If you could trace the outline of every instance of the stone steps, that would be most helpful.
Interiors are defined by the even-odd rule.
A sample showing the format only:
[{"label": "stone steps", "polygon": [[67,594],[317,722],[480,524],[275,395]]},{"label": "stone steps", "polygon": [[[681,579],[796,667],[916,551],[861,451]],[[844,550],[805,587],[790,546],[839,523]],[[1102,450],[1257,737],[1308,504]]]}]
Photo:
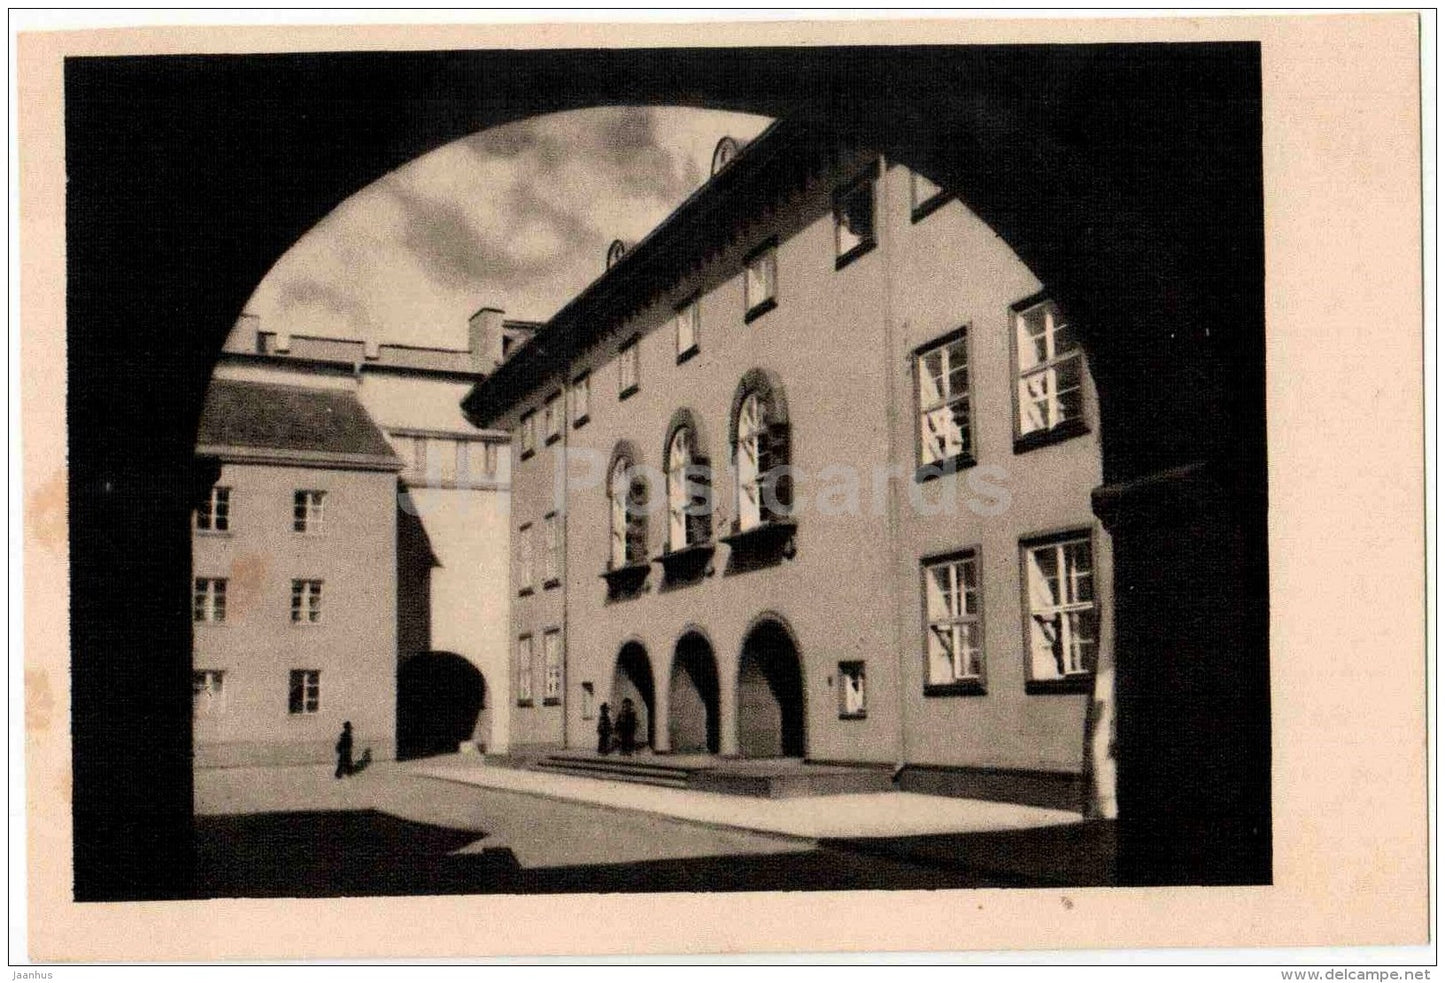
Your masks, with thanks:
[{"label": "stone steps", "polygon": [[588,758],[565,755],[550,755],[531,764],[530,769],[545,772],[674,788],[688,788],[690,769],[627,758]]}]

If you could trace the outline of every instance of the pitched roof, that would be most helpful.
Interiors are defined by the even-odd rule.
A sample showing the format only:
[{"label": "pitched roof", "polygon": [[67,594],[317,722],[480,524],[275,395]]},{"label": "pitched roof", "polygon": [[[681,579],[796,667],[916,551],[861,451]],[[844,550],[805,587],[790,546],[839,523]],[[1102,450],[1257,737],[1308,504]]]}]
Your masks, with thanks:
[{"label": "pitched roof", "polygon": [[319,389],[215,378],[209,387],[202,412],[197,439],[197,447],[227,447],[306,454],[358,456],[396,460],[389,444],[353,392],[335,389]]}]

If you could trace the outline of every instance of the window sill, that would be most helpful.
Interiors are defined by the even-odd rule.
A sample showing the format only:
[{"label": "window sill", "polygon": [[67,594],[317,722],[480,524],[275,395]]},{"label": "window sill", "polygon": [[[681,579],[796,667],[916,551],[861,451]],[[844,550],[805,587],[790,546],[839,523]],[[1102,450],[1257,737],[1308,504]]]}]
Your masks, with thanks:
[{"label": "window sill", "polygon": [[519,459],[524,461],[529,459],[535,455],[535,449],[522,449],[519,454]]},{"label": "window sill", "polygon": [[761,317],[777,307],[777,302],[775,298],[769,298],[760,302],[747,310],[744,317],[744,324],[748,324]]},{"label": "window sill", "polygon": [[962,453],[952,457],[919,465],[916,469],[914,477],[915,482],[920,483],[957,473],[976,466],[977,462],[971,453]]},{"label": "window sill", "polygon": [[552,434],[546,437],[544,441],[544,446],[549,446],[556,443],[562,438],[560,432],[555,434]]},{"label": "window sill", "polygon": [[209,530],[196,529],[192,531],[198,536],[207,538],[226,539],[232,538],[233,534],[230,530]]},{"label": "window sill", "polygon": [[560,584],[560,578],[553,577],[544,580],[542,586],[544,590],[557,588]]},{"label": "window sill", "polygon": [[1014,443],[1014,454],[1022,454],[1090,433],[1090,428],[1083,419],[1070,420],[1046,430],[1034,431],[1022,436],[1016,437]]},{"label": "window sill", "polygon": [[768,520],[746,530],[734,528],[733,532],[719,538],[721,542],[727,543],[733,552],[751,554],[777,553],[790,559],[796,555],[796,539],[797,521],[790,518]]},{"label": "window sill", "polygon": [[321,627],[322,623],[318,621],[292,621],[292,628],[305,629]]},{"label": "window sill", "polygon": [[924,684],[924,697],[948,697],[983,696],[987,694],[986,688],[982,682],[977,680],[962,680],[951,683],[937,684]]},{"label": "window sill", "polygon": [[680,365],[692,359],[700,353],[700,348],[696,343],[685,350],[678,353],[676,359],[676,364]]},{"label": "window sill", "polygon": [[1029,695],[1070,694],[1088,694],[1092,692],[1093,684],[1093,678],[1091,674],[1080,675],[1048,680],[1029,680],[1025,682],[1025,693]]},{"label": "window sill", "polygon": [[661,566],[665,576],[670,581],[688,581],[698,579],[705,574],[708,563],[715,552],[715,545],[710,542],[704,542],[690,545],[676,550],[664,552],[651,561]]},{"label": "window sill", "polygon": [[856,260],[872,251],[876,246],[876,238],[861,242],[844,253],[835,258],[835,271],[841,270]]},{"label": "window sill", "polygon": [[574,430],[579,429],[586,425],[590,420],[590,415],[584,414],[574,420],[572,425]]},{"label": "window sill", "polygon": [[634,384],[624,389],[620,390],[618,395],[619,401],[627,399],[638,392],[641,386]]},{"label": "window sill", "polygon": [[535,591],[534,587],[529,586],[518,589],[518,597],[524,597],[533,595]]},{"label": "window sill", "polygon": [[651,571],[651,565],[647,562],[636,562],[604,571],[600,576],[607,582],[610,596],[614,597],[631,594],[637,592]]},{"label": "window sill", "polygon": [[534,700],[527,698],[526,698],[516,700],[516,706],[520,708],[530,708],[534,706]]},{"label": "window sill", "polygon": [[941,191],[913,207],[911,213],[911,223],[916,224],[940,208],[953,198],[947,191]]},{"label": "window sill", "polygon": [[837,715],[839,720],[863,720],[867,718],[867,713],[864,711],[855,713],[841,712]]},{"label": "window sill", "polygon": [[561,701],[560,698],[553,697],[551,698],[544,698],[542,706],[560,706]]}]

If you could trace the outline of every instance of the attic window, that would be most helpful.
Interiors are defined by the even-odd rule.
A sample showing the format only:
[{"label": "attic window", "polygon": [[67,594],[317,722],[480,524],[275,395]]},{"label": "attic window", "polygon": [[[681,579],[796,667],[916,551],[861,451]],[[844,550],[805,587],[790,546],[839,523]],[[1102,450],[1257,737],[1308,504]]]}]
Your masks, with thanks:
[{"label": "attic window", "polygon": [[740,145],[736,139],[730,136],[724,136],[719,141],[714,150],[711,167],[711,175],[715,175],[736,157],[740,149]]},{"label": "attic window", "polygon": [[607,250],[605,267],[608,269],[612,268],[626,253],[630,244],[620,238],[612,241]]}]

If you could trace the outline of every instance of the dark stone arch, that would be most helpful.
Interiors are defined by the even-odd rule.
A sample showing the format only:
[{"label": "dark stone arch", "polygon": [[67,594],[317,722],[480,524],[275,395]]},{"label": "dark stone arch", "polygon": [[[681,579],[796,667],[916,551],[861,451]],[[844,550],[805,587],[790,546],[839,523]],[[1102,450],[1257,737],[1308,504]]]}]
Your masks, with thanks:
[{"label": "dark stone arch", "polygon": [[655,733],[655,681],[651,662],[646,648],[640,641],[633,639],[623,644],[619,650],[614,667],[609,704],[616,734],[616,725],[624,700],[631,700],[638,719],[637,740],[639,747],[652,746]]},{"label": "dark stone arch", "polygon": [[720,749],[719,677],[714,647],[704,632],[693,626],[684,632],[675,645],[669,681],[669,746],[674,753],[717,753]]},{"label": "dark stone arch", "polygon": [[456,752],[459,744],[473,739],[480,716],[487,707],[487,688],[484,676],[469,660],[453,652],[434,651],[415,654],[402,663],[397,676],[397,755],[398,759]]},{"label": "dark stone arch", "polygon": [[729,455],[735,454],[738,435],[738,417],[745,399],[751,395],[758,395],[764,427],[786,428],[790,425],[785,391],[780,377],[772,371],[764,368],[752,368],[744,374],[735,391],[729,411],[728,426]]},{"label": "dark stone arch", "polygon": [[801,650],[792,629],[781,616],[770,613],[757,617],[745,636],[739,658],[736,679],[737,734],[739,753],[745,757],[802,757],[806,755],[806,702]]}]

